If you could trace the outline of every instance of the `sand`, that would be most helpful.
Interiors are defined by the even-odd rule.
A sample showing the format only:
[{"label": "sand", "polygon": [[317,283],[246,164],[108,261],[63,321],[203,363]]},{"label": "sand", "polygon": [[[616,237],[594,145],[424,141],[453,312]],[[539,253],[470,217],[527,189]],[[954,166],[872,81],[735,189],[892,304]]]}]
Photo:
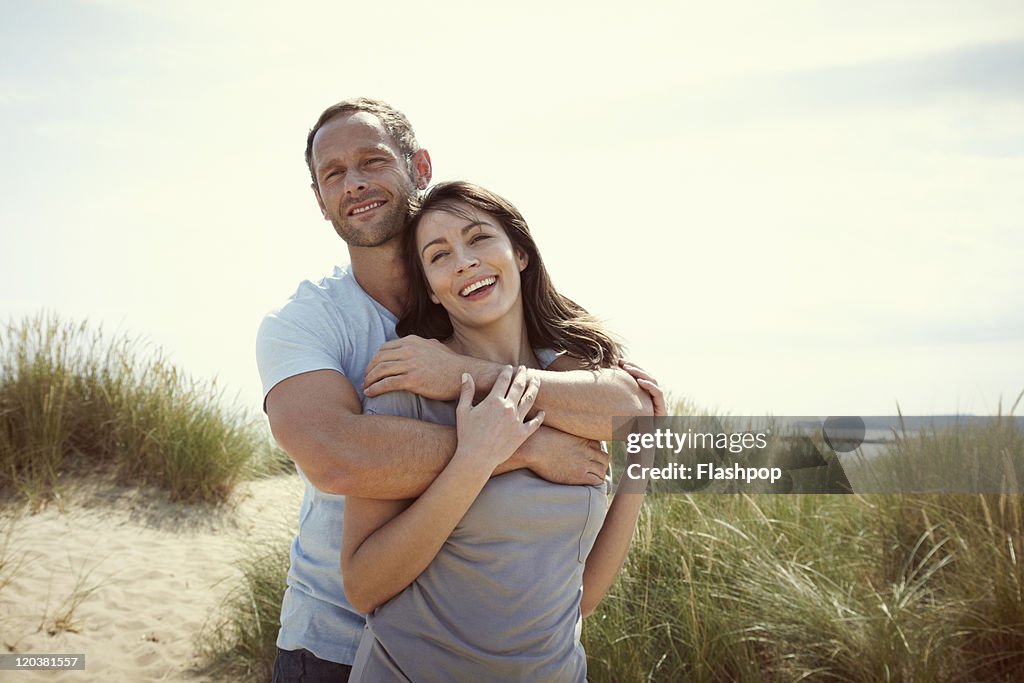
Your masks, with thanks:
[{"label": "sand", "polygon": [[196,670],[195,637],[237,579],[238,572],[233,563],[254,539],[278,539],[286,545],[295,527],[303,488],[298,477],[286,475],[242,484],[230,504],[219,508],[168,503],[162,494],[99,484],[82,487],[36,513],[9,504],[0,508],[0,653],[86,653],[86,671],[0,671],[0,681],[202,681]]}]

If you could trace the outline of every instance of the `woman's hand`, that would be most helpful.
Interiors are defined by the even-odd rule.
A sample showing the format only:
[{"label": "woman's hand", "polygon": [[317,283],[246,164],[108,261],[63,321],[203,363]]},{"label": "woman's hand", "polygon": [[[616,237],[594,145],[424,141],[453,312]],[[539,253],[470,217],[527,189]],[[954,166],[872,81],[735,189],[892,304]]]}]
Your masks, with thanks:
[{"label": "woman's hand", "polygon": [[464,374],[457,414],[458,447],[450,462],[415,501],[375,500],[351,496],[346,503],[341,555],[341,570],[345,578],[345,592],[351,604],[360,611],[368,614],[409,586],[430,564],[487,482],[496,466],[508,458],[522,442],[537,430],[543,420],[542,412],[529,421],[524,421],[534,403],[540,380],[528,381],[525,369],[521,368],[514,378],[512,367],[505,367],[500,372],[493,388],[479,405],[473,407],[474,383],[470,374]]},{"label": "woman's hand", "polygon": [[460,399],[456,410],[458,446],[452,460],[468,458],[491,471],[510,457],[528,437],[532,435],[542,424],[544,416],[543,410],[530,420],[524,420],[532,408],[538,392],[540,379],[528,378],[526,370],[522,365],[513,377],[513,367],[507,366],[502,369],[489,394],[476,406],[471,405],[476,388],[472,376],[467,373],[463,373]]}]

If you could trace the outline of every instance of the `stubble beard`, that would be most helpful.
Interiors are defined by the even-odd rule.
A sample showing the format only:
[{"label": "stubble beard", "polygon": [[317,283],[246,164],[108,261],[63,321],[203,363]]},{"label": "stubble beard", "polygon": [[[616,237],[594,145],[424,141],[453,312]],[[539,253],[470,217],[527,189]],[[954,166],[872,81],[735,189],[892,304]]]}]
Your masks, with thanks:
[{"label": "stubble beard", "polygon": [[385,205],[383,214],[376,217],[373,224],[362,227],[355,227],[350,220],[350,216],[333,216],[331,221],[338,235],[351,247],[363,247],[368,248],[377,247],[387,243],[403,232],[409,214],[411,201],[410,197],[399,197]]}]

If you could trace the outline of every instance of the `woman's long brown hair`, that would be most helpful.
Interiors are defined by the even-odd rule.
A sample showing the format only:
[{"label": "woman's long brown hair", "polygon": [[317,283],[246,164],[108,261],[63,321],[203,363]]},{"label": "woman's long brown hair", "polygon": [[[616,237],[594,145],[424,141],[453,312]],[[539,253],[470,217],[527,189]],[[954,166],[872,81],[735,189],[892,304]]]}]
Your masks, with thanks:
[{"label": "woman's long brown hair", "polygon": [[441,183],[431,188],[419,201],[408,223],[404,237],[404,256],[407,272],[411,274],[411,288],[409,304],[396,329],[400,336],[414,334],[427,338],[445,340],[454,333],[448,314],[442,306],[431,301],[423,268],[416,246],[416,230],[421,219],[427,213],[440,211],[469,219],[464,204],[483,211],[497,219],[514,246],[528,256],[528,263],[521,276],[525,320],[529,342],[534,349],[552,349],[577,359],[582,367],[589,369],[613,366],[621,355],[620,346],[604,329],[600,322],[575,303],[555,290],[524,218],[512,204],[498,195],[472,183],[458,181]]}]

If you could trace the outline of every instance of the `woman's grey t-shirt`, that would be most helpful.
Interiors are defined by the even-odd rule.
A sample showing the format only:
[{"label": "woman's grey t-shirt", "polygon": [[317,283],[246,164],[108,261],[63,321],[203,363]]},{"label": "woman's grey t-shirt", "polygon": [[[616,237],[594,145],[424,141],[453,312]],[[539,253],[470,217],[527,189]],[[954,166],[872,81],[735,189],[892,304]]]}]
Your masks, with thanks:
[{"label": "woman's grey t-shirt", "polygon": [[[580,601],[584,564],[604,519],[607,502],[607,482],[598,487],[554,485],[525,470],[518,470],[491,478],[430,565],[411,585],[371,614],[355,660],[352,681],[586,681],[586,657],[580,641]],[[455,403],[435,401],[404,392],[393,392],[366,400],[363,412],[419,418],[441,424],[455,425]]]}]

